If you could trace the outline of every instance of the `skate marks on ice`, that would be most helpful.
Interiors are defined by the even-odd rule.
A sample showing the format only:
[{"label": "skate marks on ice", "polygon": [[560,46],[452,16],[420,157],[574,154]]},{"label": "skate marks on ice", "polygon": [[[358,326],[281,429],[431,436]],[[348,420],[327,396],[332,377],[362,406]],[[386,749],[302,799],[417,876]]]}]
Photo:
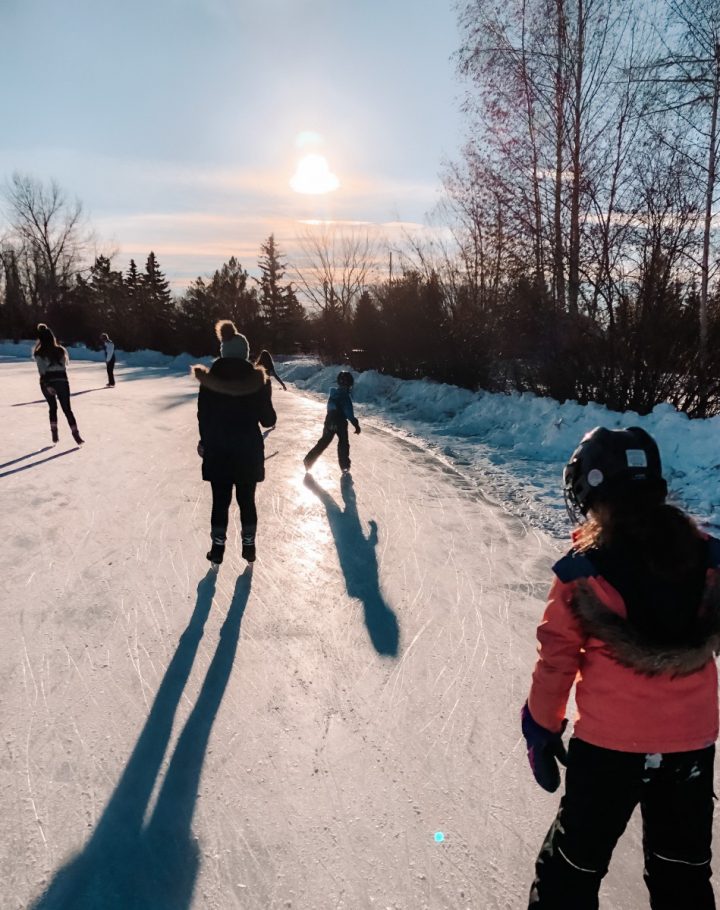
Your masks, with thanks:
[{"label": "skate marks on ice", "polygon": [[[6,471],[0,472],[0,478],[22,472],[38,466],[44,463],[57,459],[74,452],[79,451],[80,447],[76,445],[66,450],[13,469]],[[6,463],[13,464],[17,462],[41,453],[51,447],[46,448]]]},{"label": "skate marks on ice", "polygon": [[380,589],[378,563],[376,550],[378,542],[378,530],[376,521],[369,521],[370,533],[365,537],[358,512],[356,495],[350,474],[343,475],[341,481],[341,492],[344,508],[340,508],[333,498],[310,474],[306,474],[304,483],[318,498],[325,508],[349,596],[360,600],[363,606],[365,622],[371,642],[379,654],[394,657],[398,655],[399,639],[399,629],[396,615],[386,602]]},{"label": "skate marks on ice", "polygon": [[58,871],[41,897],[32,906],[32,910],[186,910],[191,906],[200,864],[200,850],[192,832],[192,824],[204,760],[212,728],[234,665],[242,619],[251,592],[252,574],[248,569],[238,577],[220,636],[196,702],[178,738],[150,818],[143,823],[170,739],[174,718],[194,663],[215,595],[217,573],[211,569],[198,584],[195,608],[159,687],[147,719],[118,784],[83,851]]}]

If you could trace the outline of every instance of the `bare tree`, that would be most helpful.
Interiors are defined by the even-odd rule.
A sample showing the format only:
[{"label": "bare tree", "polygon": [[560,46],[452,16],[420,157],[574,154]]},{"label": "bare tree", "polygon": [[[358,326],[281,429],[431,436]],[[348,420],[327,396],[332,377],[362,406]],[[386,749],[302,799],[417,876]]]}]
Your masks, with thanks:
[{"label": "bare tree", "polygon": [[59,303],[88,247],[89,239],[83,232],[82,206],[78,201],[70,202],[55,181],[45,184],[30,176],[14,173],[4,193],[7,202],[11,236],[24,267],[27,280],[40,307],[51,309]]},{"label": "bare tree", "polygon": [[664,52],[655,60],[636,74],[641,81],[652,83],[664,92],[656,105],[656,112],[674,116],[681,126],[681,132],[673,132],[678,147],[692,165],[704,189],[704,214],[701,235],[699,265],[701,278],[699,308],[700,338],[700,363],[704,363],[707,357],[708,335],[708,298],[711,273],[710,262],[713,228],[713,213],[718,183],[720,84],[720,6],[716,0],[667,0],[670,28],[659,33]]},{"label": "bare tree", "polygon": [[351,317],[353,304],[369,283],[376,264],[376,245],[368,230],[360,231],[356,229],[344,231],[334,227],[321,226],[316,230],[309,228],[297,238],[304,258],[294,268],[298,286],[311,304],[318,308],[322,314],[336,313],[343,322]]}]

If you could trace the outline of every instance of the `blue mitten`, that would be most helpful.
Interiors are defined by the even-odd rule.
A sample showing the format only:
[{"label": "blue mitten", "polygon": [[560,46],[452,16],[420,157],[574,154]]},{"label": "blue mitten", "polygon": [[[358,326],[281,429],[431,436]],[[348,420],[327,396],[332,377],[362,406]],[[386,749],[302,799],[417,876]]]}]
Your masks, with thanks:
[{"label": "blue mitten", "polygon": [[554,733],[539,725],[533,718],[526,702],[521,711],[522,732],[527,744],[528,759],[535,778],[539,785],[549,792],[556,791],[560,783],[560,774],[558,762],[567,765],[567,754],[562,739],[562,734],[568,722],[564,719],[561,731]]}]

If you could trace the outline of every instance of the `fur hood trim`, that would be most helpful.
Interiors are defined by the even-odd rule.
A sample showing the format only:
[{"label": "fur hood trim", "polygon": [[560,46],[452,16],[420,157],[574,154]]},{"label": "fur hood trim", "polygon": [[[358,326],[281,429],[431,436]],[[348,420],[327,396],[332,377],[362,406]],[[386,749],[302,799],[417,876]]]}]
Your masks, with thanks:
[{"label": "fur hood trim", "polygon": [[689,675],[701,669],[720,652],[720,583],[714,572],[707,583],[698,617],[683,641],[668,645],[651,642],[629,623],[626,619],[611,611],[597,596],[586,582],[577,582],[571,605],[586,635],[602,640],[608,647],[617,662],[643,675],[650,676],[668,674],[674,677]]},{"label": "fur hood trim", "polygon": [[246,378],[238,379],[225,379],[212,374],[209,368],[200,364],[192,365],[191,371],[202,387],[218,393],[237,397],[251,395],[261,390],[266,382],[267,378],[265,371],[262,367],[255,366]]}]

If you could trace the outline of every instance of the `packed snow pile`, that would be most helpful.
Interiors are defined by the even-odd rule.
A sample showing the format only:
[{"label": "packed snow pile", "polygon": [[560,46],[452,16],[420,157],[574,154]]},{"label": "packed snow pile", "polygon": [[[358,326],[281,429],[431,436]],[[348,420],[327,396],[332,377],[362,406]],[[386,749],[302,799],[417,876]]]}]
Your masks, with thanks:
[{"label": "packed snow pile", "polygon": [[[132,352],[126,352],[116,349],[116,360],[124,366],[142,368],[161,368],[171,371],[183,372],[189,370],[191,364],[201,362],[210,363],[212,358],[198,358],[188,354],[173,356],[150,350],[140,350]],[[10,357],[31,360],[35,341],[22,341],[16,342],[0,341],[0,357]],[[106,359],[103,350],[93,350],[83,345],[66,346],[70,360],[83,361],[102,362]]]},{"label": "packed snow pile", "polygon": [[[566,534],[569,524],[564,512],[561,488],[561,470],[583,434],[599,424],[611,428],[641,426],[655,437],[660,447],[665,472],[673,497],[707,524],[720,526],[720,417],[694,421],[668,404],[657,406],[651,414],[643,417],[633,412],[617,413],[597,404],[560,403],[528,393],[503,394],[469,390],[427,380],[403,380],[371,371],[357,374],[352,398],[372,415],[390,420],[402,430],[429,444],[459,470],[477,476],[486,492],[526,518],[558,534]],[[324,366],[307,357],[286,362],[281,371],[285,380],[306,391],[325,394],[335,379],[339,366]]]},{"label": "packed snow pile", "polygon": [[[562,403],[528,393],[505,394],[473,391],[428,380],[403,380],[370,370],[356,375],[353,398],[360,406],[359,417],[369,416],[423,447],[428,447],[455,469],[475,481],[485,494],[531,523],[564,537],[570,528],[562,500],[561,469],[584,433],[599,424],[608,428],[639,425],[652,434],[660,446],[665,472],[673,498],[710,526],[720,527],[720,417],[692,421],[669,405],[658,405],[651,414],[642,417],[633,412],[618,413],[596,404]],[[304,391],[324,398],[342,366],[325,366],[315,357],[277,357],[278,369],[283,379]],[[184,354],[175,357],[148,350],[116,353],[121,366],[185,373],[193,362],[211,362],[211,358],[197,358]],[[33,341],[0,342],[0,357],[32,358]],[[68,348],[71,360],[103,361],[103,352],[77,346]]]}]

